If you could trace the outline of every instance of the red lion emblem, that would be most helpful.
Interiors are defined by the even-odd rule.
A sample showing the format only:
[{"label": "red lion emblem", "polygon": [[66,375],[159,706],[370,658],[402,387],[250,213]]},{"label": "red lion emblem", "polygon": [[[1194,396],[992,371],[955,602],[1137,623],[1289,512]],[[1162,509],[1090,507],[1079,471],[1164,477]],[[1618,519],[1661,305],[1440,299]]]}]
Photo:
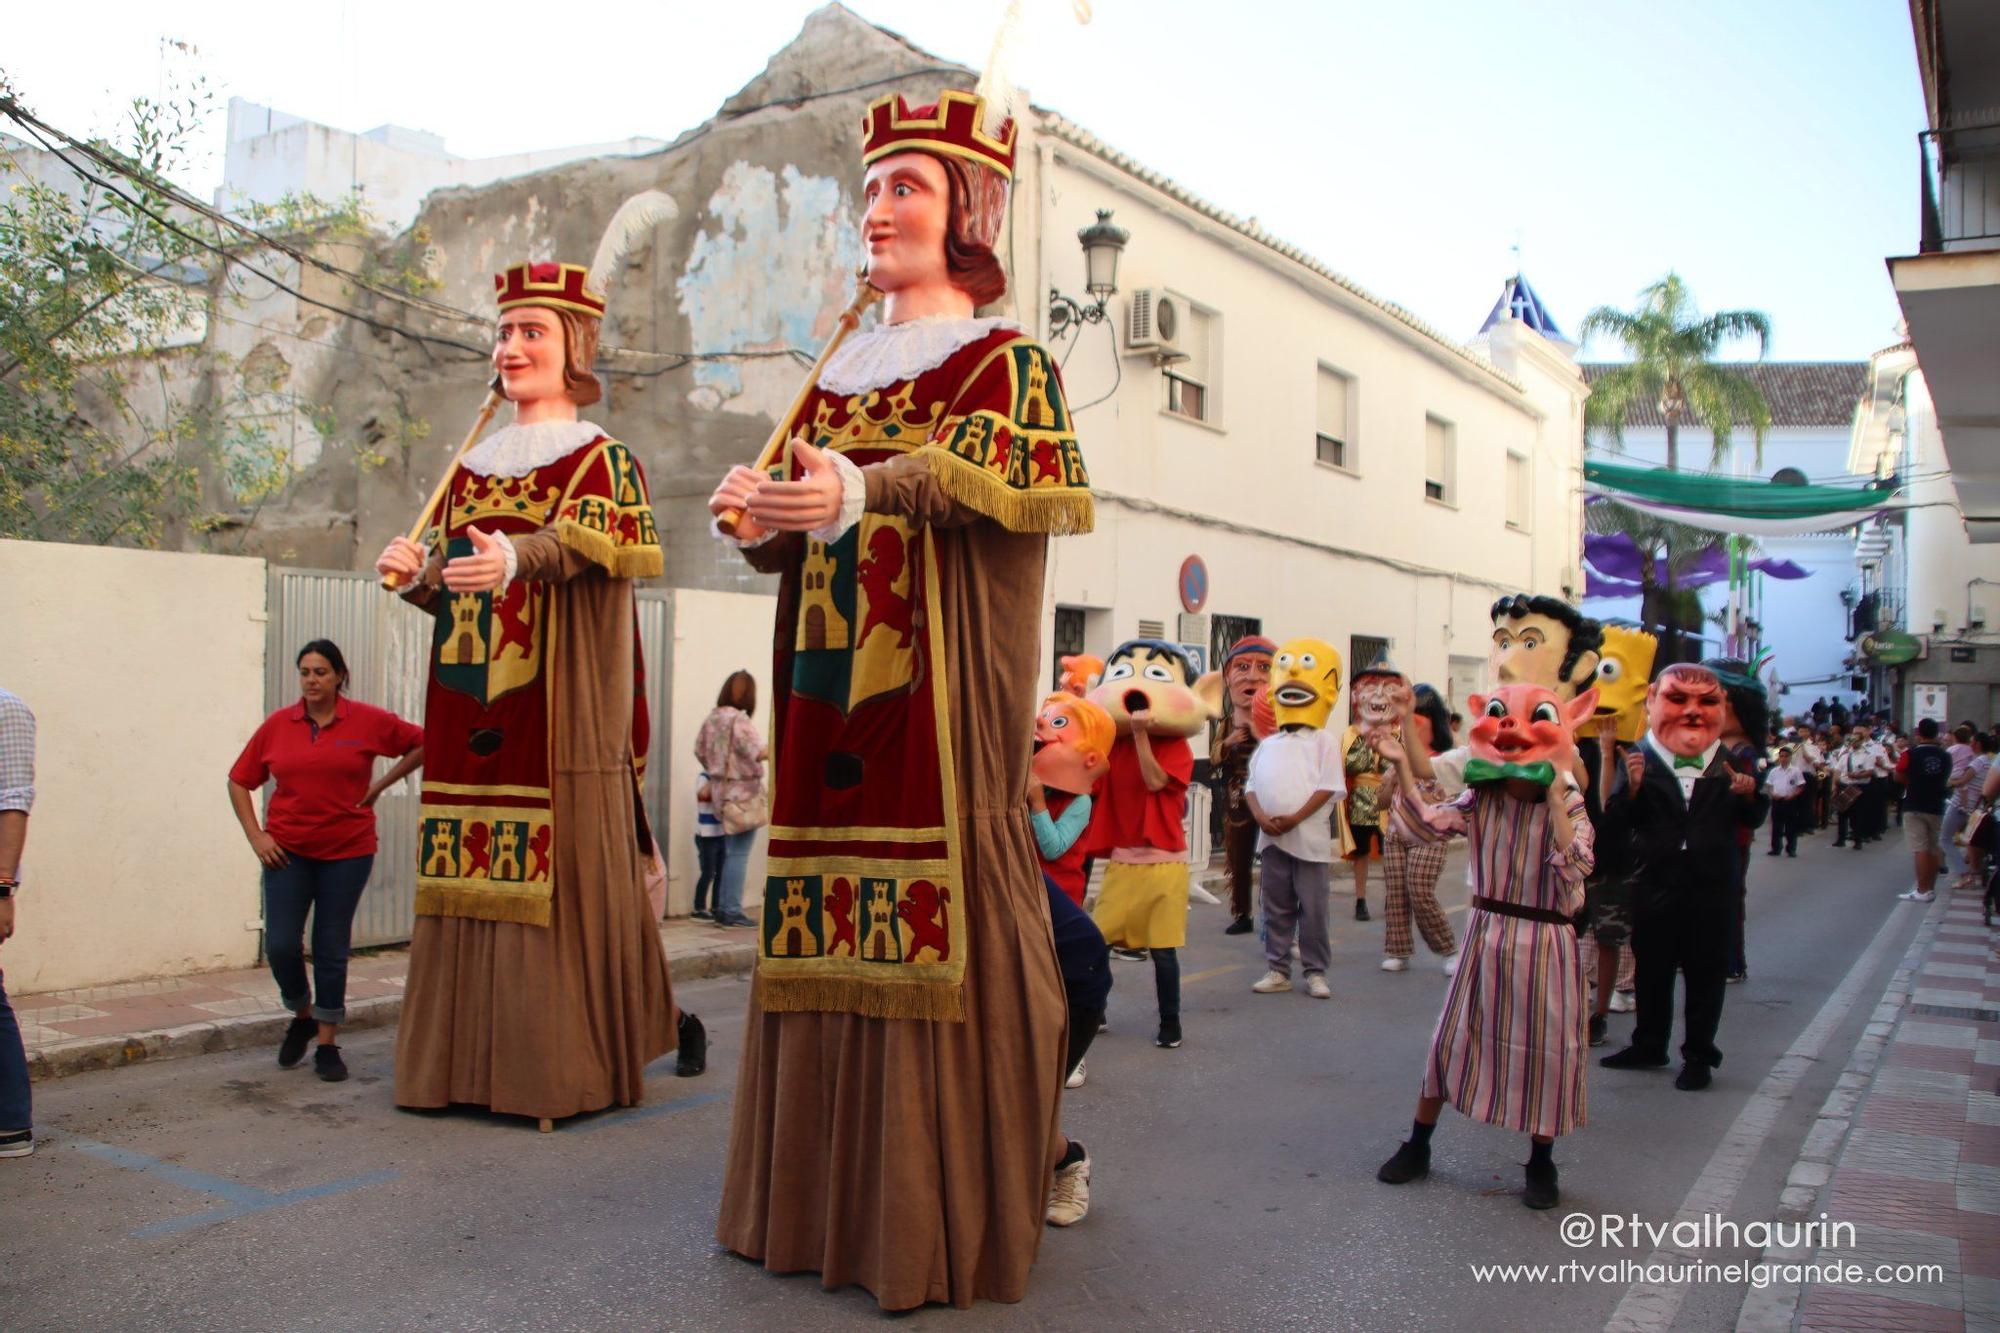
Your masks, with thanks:
[{"label": "red lion emblem", "polygon": [[541,880],[549,877],[549,854],[552,835],[552,828],[548,825],[542,825],[536,831],[529,844],[529,849],[532,859],[531,868],[528,878],[532,880]]},{"label": "red lion emblem", "polygon": [[910,648],[913,632],[911,599],[893,591],[905,568],[906,557],[903,539],[894,529],[885,527],[876,529],[868,541],[869,555],[856,565],[857,581],[868,597],[868,608],[865,621],[855,641],[858,647],[879,624],[899,633],[898,648]]},{"label": "red lion emblem", "polygon": [[463,861],[462,878],[487,878],[490,874],[490,827],[483,823],[472,823],[466,829],[462,843]]},{"label": "red lion emblem", "polygon": [[858,955],[854,909],[856,898],[854,887],[846,878],[836,878],[825,897],[825,908],[833,922],[833,937],[825,953],[830,957],[840,952],[844,942],[847,956],[854,957]]},{"label": "red lion emblem", "polygon": [[1059,480],[1061,476],[1058,447],[1053,441],[1039,440],[1032,447],[1031,454],[1035,470],[1035,481],[1047,480]]},{"label": "red lion emblem", "polygon": [[935,951],[939,962],[949,962],[951,945],[943,908],[950,902],[950,890],[933,885],[930,881],[919,880],[910,884],[895,909],[908,930],[909,942],[904,962],[915,962],[919,950],[928,947]]},{"label": "red lion emblem", "polygon": [[494,618],[500,630],[499,638],[492,651],[492,659],[497,660],[510,645],[518,646],[524,659],[532,656],[534,645],[532,633],[533,612],[528,590],[524,584],[510,591],[509,595],[503,599],[496,599],[493,609]]}]

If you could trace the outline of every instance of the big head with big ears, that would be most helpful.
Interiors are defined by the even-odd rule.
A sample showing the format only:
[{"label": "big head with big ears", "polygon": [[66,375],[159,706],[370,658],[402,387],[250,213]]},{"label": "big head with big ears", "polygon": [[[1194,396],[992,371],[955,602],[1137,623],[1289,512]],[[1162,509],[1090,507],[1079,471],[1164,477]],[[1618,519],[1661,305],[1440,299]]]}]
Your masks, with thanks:
[{"label": "big head with big ears", "polygon": [[1377,736],[1397,727],[1413,703],[1412,687],[1406,676],[1386,663],[1378,662],[1353,676],[1351,695],[1355,722],[1365,737]]},{"label": "big head with big ears", "polygon": [[1220,674],[1212,672],[1196,677],[1192,658],[1176,644],[1158,640],[1137,639],[1121,644],[1107,660],[1103,682],[1088,697],[1111,716],[1119,735],[1129,735],[1134,711],[1149,714],[1151,734],[1189,738],[1199,732],[1209,721],[1221,715],[1222,685]]},{"label": "big head with big ears", "polygon": [[1341,656],[1329,642],[1313,638],[1295,638],[1280,645],[1274,659],[1269,694],[1277,727],[1301,726],[1313,730],[1323,729],[1338,699],[1341,685]]},{"label": "big head with big ears", "polygon": [[1721,680],[1707,667],[1679,662],[1665,667],[1651,684],[1645,698],[1649,731],[1664,749],[1678,757],[1691,758],[1699,756],[1720,739],[1727,719],[1728,703]]},{"label": "big head with big ears", "polygon": [[1090,700],[1059,691],[1046,696],[1037,715],[1032,770],[1035,779],[1048,789],[1075,794],[1089,793],[1108,768],[1109,755],[1116,738],[1116,726],[1103,708]]},{"label": "big head with big ears", "polygon": [[1552,689],[1540,685],[1518,683],[1502,685],[1489,694],[1472,694],[1467,701],[1473,715],[1468,744],[1473,758],[1518,769],[1546,762],[1561,770],[1574,751],[1575,730],[1592,717],[1596,704],[1595,689],[1586,690],[1568,702],[1560,699]]}]

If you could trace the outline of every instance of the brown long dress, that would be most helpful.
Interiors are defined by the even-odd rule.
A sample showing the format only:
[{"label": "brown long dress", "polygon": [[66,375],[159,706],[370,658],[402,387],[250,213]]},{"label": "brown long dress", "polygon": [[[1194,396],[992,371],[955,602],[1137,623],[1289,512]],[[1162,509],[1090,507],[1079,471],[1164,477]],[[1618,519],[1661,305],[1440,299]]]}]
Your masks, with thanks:
[{"label": "brown long dress", "polygon": [[[453,916],[418,916],[396,1052],[395,1097],[399,1106],[429,1109],[462,1102],[509,1114],[555,1119],[643,1100],[643,1068],[675,1046],[677,1018],[663,949],[646,897],[635,822],[631,726],[635,673],[632,581],[616,578],[545,530],[516,537],[517,577],[558,583],[553,649],[552,798],[557,825],[552,919],[547,927]],[[421,582],[438,587],[442,562],[434,555]]]},{"label": "brown long dress", "polygon": [[[865,468],[868,512],[896,514],[936,530],[949,702],[949,726],[956,762],[970,940],[963,1022],[870,1018],[841,1013],[765,1012],[753,986],[717,1234],[723,1245],[780,1272],[817,1271],[825,1288],[863,1285],[885,1309],[1021,1299],[1042,1233],[1050,1173],[1061,1151],[1058,1117],[1066,1036],[1065,1000],[1025,800],[1039,669],[1038,650],[1046,535],[1009,531],[947,497],[919,458],[908,455]],[[798,577],[800,542],[784,536],[744,552],[758,569]]]}]

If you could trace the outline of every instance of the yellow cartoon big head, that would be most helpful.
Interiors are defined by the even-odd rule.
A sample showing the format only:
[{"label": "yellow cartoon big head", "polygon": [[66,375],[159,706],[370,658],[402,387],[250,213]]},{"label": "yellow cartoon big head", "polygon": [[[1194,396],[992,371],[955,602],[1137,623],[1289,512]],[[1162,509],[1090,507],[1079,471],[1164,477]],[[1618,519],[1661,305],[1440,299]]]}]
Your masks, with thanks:
[{"label": "yellow cartoon big head", "polygon": [[1268,693],[1278,727],[1301,725],[1313,730],[1323,729],[1337,701],[1341,684],[1341,658],[1337,650],[1324,640],[1300,637],[1281,644],[1273,660]]},{"label": "yellow cartoon big head", "polygon": [[1595,713],[1600,731],[1614,728],[1618,740],[1629,743],[1637,741],[1646,729],[1644,704],[1658,643],[1654,635],[1636,629],[1607,625],[1603,629],[1602,655],[1597,671],[1598,698]]}]

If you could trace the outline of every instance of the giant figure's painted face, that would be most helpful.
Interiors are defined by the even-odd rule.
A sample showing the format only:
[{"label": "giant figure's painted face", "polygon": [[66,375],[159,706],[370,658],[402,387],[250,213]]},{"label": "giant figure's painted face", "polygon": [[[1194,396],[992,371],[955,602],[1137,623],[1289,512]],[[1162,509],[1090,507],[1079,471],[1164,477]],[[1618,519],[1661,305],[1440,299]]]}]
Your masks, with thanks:
[{"label": "giant figure's painted face", "polygon": [[1037,716],[1032,769],[1035,779],[1050,789],[1075,794],[1088,793],[1106,770],[1117,730],[1107,713],[1096,703],[1059,691],[1046,697]]},{"label": "giant figure's painted face", "polygon": [[1490,675],[1499,684],[1527,683],[1545,686],[1564,698],[1572,696],[1579,684],[1589,684],[1597,668],[1599,653],[1583,652],[1572,665],[1567,680],[1559,674],[1570,649],[1570,628],[1560,620],[1544,614],[1531,612],[1518,617],[1503,613],[1493,619],[1493,645],[1489,660]]},{"label": "giant figure's painted face", "polygon": [[1689,664],[1677,664],[1666,667],[1652,684],[1645,699],[1649,730],[1667,751],[1681,757],[1696,757],[1704,752],[1720,738],[1728,715],[1727,699],[1720,680],[1708,670]]},{"label": "giant figure's painted face", "polygon": [[1332,645],[1320,639],[1296,638],[1281,644],[1274,659],[1269,691],[1275,721],[1279,727],[1302,726],[1312,730],[1323,729],[1337,701],[1341,685],[1341,655]]},{"label": "giant figure's painted face", "polygon": [[1365,735],[1374,736],[1399,727],[1404,714],[1413,702],[1413,690],[1408,680],[1399,673],[1372,669],[1358,674],[1352,682],[1351,693],[1355,722]]},{"label": "giant figure's painted face", "polygon": [[564,326],[554,310],[538,306],[521,306],[502,312],[497,323],[491,361],[499,383],[507,399],[517,404],[563,398],[568,394],[565,379],[567,348]]},{"label": "giant figure's painted face", "polygon": [[1154,640],[1134,640],[1121,645],[1107,660],[1103,681],[1088,697],[1110,715],[1120,735],[1129,735],[1132,712],[1149,712],[1152,734],[1182,737],[1193,736],[1221,713],[1222,687],[1220,674],[1212,672],[1190,680],[1190,660],[1177,646]]},{"label": "giant figure's painted face", "polygon": [[1223,671],[1224,678],[1232,708],[1235,712],[1247,716],[1254,712],[1257,696],[1266,690],[1271,675],[1274,647],[1268,642],[1246,638],[1231,647]]},{"label": "giant figure's painted face", "polygon": [[1644,704],[1657,646],[1656,636],[1638,630],[1608,625],[1603,628],[1604,643],[1597,671],[1597,718],[1614,726],[1617,740],[1630,743],[1638,740],[1645,727]]},{"label": "giant figure's painted face", "polygon": [[1597,702],[1594,688],[1565,703],[1546,686],[1527,684],[1505,684],[1488,694],[1472,694],[1467,701],[1473,717],[1469,731],[1469,747],[1473,757],[1498,765],[1527,765],[1555,760],[1569,752],[1576,728],[1591,717]]}]

